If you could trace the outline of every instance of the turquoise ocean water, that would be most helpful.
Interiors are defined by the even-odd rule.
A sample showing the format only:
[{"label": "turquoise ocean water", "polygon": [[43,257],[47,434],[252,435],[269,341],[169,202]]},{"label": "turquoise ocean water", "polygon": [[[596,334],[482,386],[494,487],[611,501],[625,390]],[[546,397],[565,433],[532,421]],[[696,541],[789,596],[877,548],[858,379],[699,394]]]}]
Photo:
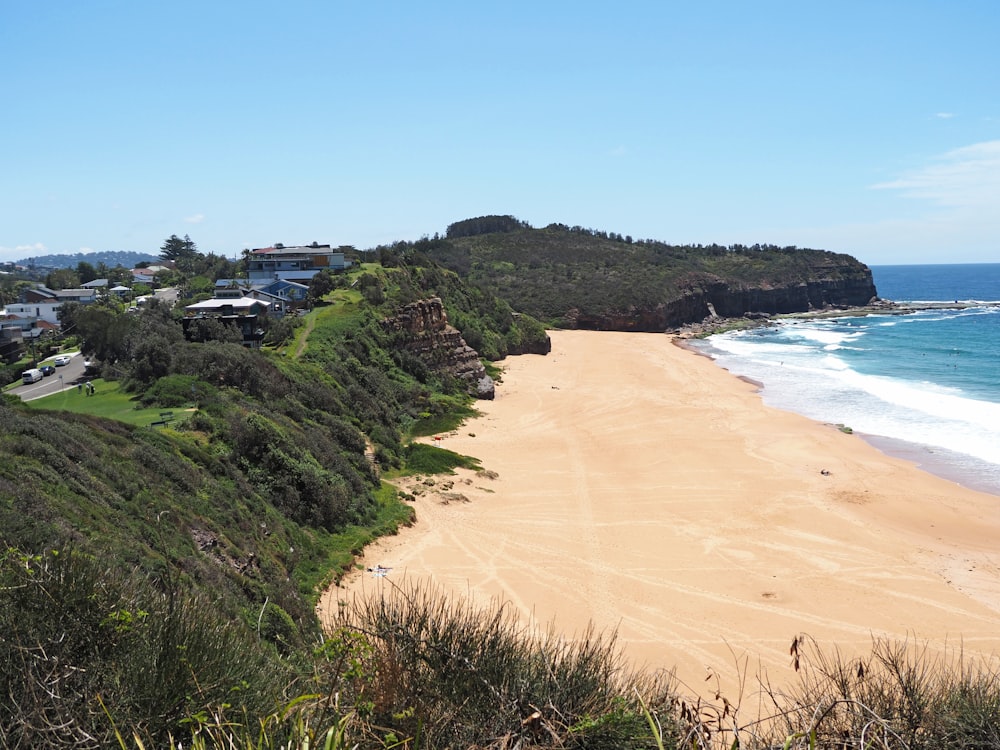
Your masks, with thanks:
[{"label": "turquoise ocean water", "polygon": [[881,314],[813,320],[782,321],[773,326],[713,336],[697,345],[728,370],[763,384],[761,394],[766,404],[825,422],[847,425],[886,452],[913,460],[924,468],[967,486],[1000,495],[1000,264],[872,266],[878,296],[899,302],[971,302],[965,309],[931,310],[904,315]]}]

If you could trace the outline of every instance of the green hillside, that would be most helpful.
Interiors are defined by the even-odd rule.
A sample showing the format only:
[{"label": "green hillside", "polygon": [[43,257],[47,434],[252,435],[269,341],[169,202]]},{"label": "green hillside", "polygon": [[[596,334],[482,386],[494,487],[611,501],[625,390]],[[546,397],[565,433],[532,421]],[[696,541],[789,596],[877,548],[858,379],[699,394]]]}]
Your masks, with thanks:
[{"label": "green hillside", "polygon": [[[135,314],[96,306],[81,312],[75,324],[104,364],[105,381],[98,381],[98,397],[80,400],[74,390],[24,405],[14,400],[0,404],[4,429],[0,437],[0,533],[6,545],[33,552],[68,540],[99,550],[115,550],[115,558],[148,571],[179,565],[193,582],[236,589],[253,606],[268,596],[311,633],[308,598],[316,585],[346,563],[335,537],[353,528],[378,529],[408,517],[406,509],[393,505],[378,476],[403,466],[408,436],[468,414],[471,402],[461,383],[444,379],[400,348],[379,322],[407,302],[429,296],[442,296],[456,321],[496,359],[527,338],[545,335],[538,323],[512,313],[507,304],[461,284],[453,274],[438,268],[387,268],[370,264],[338,278],[334,289],[277,344],[256,352],[222,339],[199,343],[184,341],[176,315],[158,305]],[[163,409],[170,412],[170,422],[157,430],[148,428]],[[198,547],[211,543],[211,555]]]},{"label": "green hillside", "polygon": [[62,559],[93,559],[112,576],[139,576],[150,598],[186,592],[186,596],[206,599],[228,626],[254,634],[268,653],[290,655],[312,646],[320,636],[313,608],[319,587],[335,579],[369,540],[412,520],[412,511],[379,476],[405,468],[409,436],[458,422],[473,406],[464,384],[437,375],[426,364],[400,350],[380,322],[408,301],[433,295],[447,299],[456,319],[500,356],[528,335],[545,335],[540,326],[512,314],[507,305],[476,290],[466,290],[452,273],[436,268],[386,268],[374,263],[333,279],[332,288],[308,315],[271,332],[272,345],[256,352],[231,342],[223,329],[216,340],[185,342],[177,316],[160,304],[127,313],[116,305],[79,310],[74,325],[105,366],[94,397],[80,398],[75,389],[25,404],[14,398],[0,400],[0,539],[10,561],[66,550]]},{"label": "green hillside", "polygon": [[[741,315],[746,311],[777,312],[805,311],[798,300],[774,294],[774,290],[819,283],[836,292],[826,298],[837,304],[862,305],[876,294],[869,269],[853,257],[826,251],[767,245],[674,245],[654,240],[638,240],[621,234],[556,224],[536,229],[511,217],[489,216],[451,224],[445,237],[413,243],[413,251],[422,252],[451,269],[479,288],[487,289],[520,310],[556,326],[574,325],[574,316],[612,319],[629,310],[649,310],[681,302],[693,296],[706,295],[720,310],[732,308],[732,314]],[[693,322],[708,314],[704,306],[682,307],[674,324]]]}]

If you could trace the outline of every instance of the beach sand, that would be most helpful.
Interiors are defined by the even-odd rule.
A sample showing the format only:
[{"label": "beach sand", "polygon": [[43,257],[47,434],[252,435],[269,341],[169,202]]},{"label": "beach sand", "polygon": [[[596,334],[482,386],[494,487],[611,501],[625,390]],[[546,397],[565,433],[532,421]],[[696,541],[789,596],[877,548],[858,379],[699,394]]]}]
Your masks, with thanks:
[{"label": "beach sand", "polygon": [[868,655],[873,637],[886,636],[935,649],[961,647],[966,654],[1000,654],[1000,497],[968,490],[881,452],[857,435],[763,405],[755,387],[661,334],[552,331],[552,354],[507,358],[495,401],[479,403],[481,414],[434,444],[478,459],[495,478],[466,471],[435,481],[415,502],[417,523],[367,549],[361,565],[392,568],[381,578],[358,570],[325,593],[319,606],[322,618],[355,596],[376,596],[384,587],[421,581],[486,604],[501,598],[519,609],[527,625],[573,637],[592,623],[600,630],[616,630],[626,658],[638,668],[675,669],[681,682],[697,690],[713,672],[731,689],[739,671],[780,685],[793,678],[788,646],[797,634],[808,634],[824,651]]}]

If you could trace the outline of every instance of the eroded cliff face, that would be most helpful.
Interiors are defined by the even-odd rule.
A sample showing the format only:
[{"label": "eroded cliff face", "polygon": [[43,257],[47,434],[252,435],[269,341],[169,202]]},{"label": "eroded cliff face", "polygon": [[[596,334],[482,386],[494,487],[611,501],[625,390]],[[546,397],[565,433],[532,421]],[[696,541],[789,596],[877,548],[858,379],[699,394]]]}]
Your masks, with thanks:
[{"label": "eroded cliff face", "polygon": [[382,324],[386,331],[400,334],[399,345],[406,351],[416,356],[435,372],[451,375],[469,384],[470,390],[477,398],[492,400],[495,394],[495,384],[482,365],[478,353],[465,342],[459,331],[449,324],[441,298],[430,298],[408,304],[395,316],[385,319]]},{"label": "eroded cliff face", "polygon": [[829,276],[820,274],[815,279],[805,282],[735,286],[722,280],[706,277],[695,282],[678,297],[652,306],[631,306],[623,310],[591,314],[578,310],[571,311],[567,317],[572,326],[583,329],[655,332],[669,330],[715,317],[732,318],[761,314],[770,315],[864,306],[878,297],[869,268],[845,274],[842,267],[831,266]]}]

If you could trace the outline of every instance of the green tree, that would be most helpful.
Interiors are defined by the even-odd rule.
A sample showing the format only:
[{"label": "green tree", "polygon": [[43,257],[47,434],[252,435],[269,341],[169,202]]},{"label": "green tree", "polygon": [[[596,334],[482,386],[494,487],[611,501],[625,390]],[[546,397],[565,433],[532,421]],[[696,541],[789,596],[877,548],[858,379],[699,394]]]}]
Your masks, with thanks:
[{"label": "green tree", "polygon": [[86,305],[76,317],[77,330],[84,341],[83,349],[85,353],[92,354],[101,361],[109,364],[128,359],[128,345],[129,335],[137,324],[134,316],[119,314],[105,307],[97,305]]},{"label": "green tree", "polygon": [[222,256],[212,253],[206,254],[197,254],[192,265],[192,273],[209,277],[213,281],[223,278],[232,278],[235,274],[236,264],[231,260]]},{"label": "green tree", "polygon": [[84,307],[79,302],[69,301],[59,306],[56,314],[61,326],[61,330],[65,333],[75,328],[79,316]]},{"label": "green tree", "polygon": [[134,280],[130,270],[119,264],[109,269],[105,264],[99,264],[98,269],[99,278],[108,278],[110,286],[122,285],[126,286],[130,286]]},{"label": "green tree", "polygon": [[174,234],[169,237],[160,248],[160,258],[166,261],[172,261],[177,263],[181,263],[185,261],[193,261],[197,253],[197,247],[187,234],[183,239]]},{"label": "green tree", "polygon": [[182,284],[182,288],[183,292],[186,297],[192,297],[200,295],[206,295],[210,297],[214,291],[215,286],[212,279],[201,275],[187,278]]},{"label": "green tree", "polygon": [[4,305],[16,302],[23,291],[31,286],[31,283],[22,279],[17,279],[13,276],[9,275],[2,275],[0,278],[0,304]]},{"label": "green tree", "polygon": [[302,324],[302,320],[296,316],[289,316],[287,315],[270,321],[263,342],[268,345],[275,346],[280,346],[289,341],[294,335],[295,329]]},{"label": "green tree", "polygon": [[77,274],[81,283],[86,283],[94,280],[100,278],[97,271],[92,264],[85,261],[80,261],[77,266],[76,271]]},{"label": "green tree", "polygon": [[380,279],[372,273],[365,273],[360,276],[358,280],[358,286],[362,295],[368,303],[376,306],[382,304],[385,300],[384,288]]},{"label": "green tree", "polygon": [[80,278],[75,270],[63,268],[61,269],[55,269],[46,276],[45,285],[51,289],[58,290],[63,289],[78,288],[81,282]]},{"label": "green tree", "polygon": [[254,256],[252,252],[249,248],[244,248],[241,252],[239,260],[234,265],[232,272],[234,278],[245,279],[249,279],[249,268]]},{"label": "green tree", "polygon": [[[182,284],[187,274],[179,270],[173,270],[167,269],[158,271],[154,275],[154,284],[156,288],[170,287]],[[190,269],[190,261],[184,261],[185,266],[185,270]]]},{"label": "green tree", "polygon": [[328,269],[323,269],[315,274],[310,281],[308,292],[308,299],[314,304],[322,300],[322,298],[333,290],[336,285],[333,275]]},{"label": "green tree", "polygon": [[138,385],[142,388],[148,387],[158,379],[171,373],[174,354],[184,340],[182,327],[171,315],[169,306],[154,299],[135,318],[136,322],[128,337],[127,347],[131,356],[130,361],[126,363],[129,384],[133,386]]},{"label": "green tree", "polygon": [[216,342],[240,344],[243,339],[242,333],[236,326],[227,324],[216,318],[201,318],[192,321],[188,328],[188,339],[194,342],[207,342],[212,341]]}]

